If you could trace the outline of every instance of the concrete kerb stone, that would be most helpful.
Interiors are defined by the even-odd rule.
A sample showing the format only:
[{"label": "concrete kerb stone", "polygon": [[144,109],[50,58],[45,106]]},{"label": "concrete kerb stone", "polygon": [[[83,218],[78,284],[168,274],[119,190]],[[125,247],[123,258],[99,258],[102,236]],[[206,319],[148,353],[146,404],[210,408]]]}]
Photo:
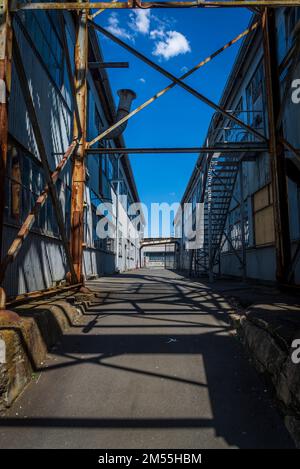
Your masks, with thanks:
[{"label": "concrete kerb stone", "polygon": [[18,397],[25,387],[32,379],[34,372],[38,370],[42,370],[48,352],[59,340],[64,332],[81,321],[83,310],[87,309],[87,301],[84,301],[84,306],[81,306],[81,298],[76,296],[74,303],[61,298],[30,302],[15,308],[16,316],[20,319],[14,322],[10,321],[6,321],[4,315],[0,323],[0,339],[5,343],[5,363],[0,363],[0,411],[10,406],[14,400]]}]

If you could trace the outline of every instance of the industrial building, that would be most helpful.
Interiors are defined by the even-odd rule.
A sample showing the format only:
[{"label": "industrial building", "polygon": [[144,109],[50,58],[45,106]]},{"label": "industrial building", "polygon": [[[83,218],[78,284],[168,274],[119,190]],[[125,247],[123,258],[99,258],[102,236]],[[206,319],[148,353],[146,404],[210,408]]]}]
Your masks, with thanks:
[{"label": "industrial building", "polygon": [[[300,277],[299,247],[300,237],[300,201],[299,197],[300,169],[299,153],[294,150],[300,146],[299,127],[300,107],[292,98],[294,80],[300,77],[299,35],[300,29],[300,7],[275,9],[274,20],[273,70],[278,71],[272,80],[277,82],[278,91],[270,91],[266,68],[266,46],[262,28],[254,27],[258,18],[254,16],[248,29],[255,28],[244,40],[222,95],[220,106],[253,128],[265,138],[270,138],[271,128],[268,119],[268,99],[278,100],[276,105],[277,111],[276,127],[281,140],[277,143],[280,153],[280,160],[276,167],[274,156],[262,142],[258,135],[254,135],[218,112],[214,114],[200,155],[182,200],[181,205],[190,204],[183,217],[178,213],[175,223],[175,233],[178,238],[182,233],[180,254],[177,259],[178,268],[185,270],[194,276],[209,275],[211,279],[222,276],[232,276],[267,282],[299,283]],[[188,244],[194,239],[183,226],[196,224],[196,203],[203,204],[197,228],[198,247],[189,249]],[[216,149],[209,153],[205,152],[205,146]]]},{"label": "industrial building", "polygon": [[[8,261],[3,287],[8,297],[53,287],[65,283],[70,269],[68,256],[57,219],[57,211],[60,212],[65,239],[69,240],[72,228],[76,221],[71,222],[71,199],[76,183],[70,155],[65,163],[66,152],[77,131],[73,118],[76,108],[73,97],[73,74],[75,69],[76,19],[71,12],[43,11],[21,12],[14,16],[12,27],[14,33],[9,111],[6,170],[3,174],[2,195],[5,201],[2,222],[2,258],[4,259],[28,215],[35,210],[37,199],[47,183],[41,152],[45,152],[47,158],[46,165],[51,174],[57,168],[60,173],[56,181],[57,205],[53,204],[53,198],[49,196],[35,217],[35,221],[14,262],[14,254]],[[82,273],[84,278],[136,268],[139,261],[139,235],[126,239],[123,234],[121,225],[132,220],[127,213],[127,207],[134,202],[140,202],[129,160],[127,155],[104,154],[90,154],[83,170],[82,228],[83,232]],[[119,90],[120,101],[116,109],[96,32],[91,27],[88,32],[89,54],[89,66],[86,73],[86,138],[91,140],[129,112],[134,93],[130,90]],[[115,226],[113,236],[100,239],[96,234],[96,228],[101,216],[97,211],[100,204],[108,205],[110,221]],[[125,147],[122,135],[125,128],[125,123],[98,144],[103,148]],[[39,126],[38,132],[33,121],[33,113]],[[60,171],[61,163],[65,167]]]},{"label": "industrial building", "polygon": [[[300,0],[244,0],[84,1],[0,0],[0,449],[97,449],[96,461],[138,466],[142,463],[186,463],[191,453],[198,464],[212,456],[205,449],[300,448],[300,322],[298,297],[300,277]],[[220,48],[176,76],[155,53],[150,35],[159,41],[165,36],[171,41],[175,31],[151,28],[145,36],[150,10],[163,9],[168,29],[171,9],[189,9],[185,25],[191,26],[198,12],[199,24],[206,27],[206,16],[199,13],[206,8],[218,16],[219,24],[227,28],[222,9],[239,9],[236,18],[252,18],[247,28]],[[176,87],[215,111],[201,147],[127,147],[123,133],[129,120]],[[159,238],[148,238],[147,205],[143,211],[128,154],[195,154],[198,159],[180,204],[165,204],[174,227]],[[104,48],[103,37],[151,68],[164,79],[163,88],[135,107],[136,91],[122,87],[122,73],[118,74],[118,103],[109,80],[108,68],[127,69],[130,62],[111,61],[115,51]],[[185,80],[239,41],[241,45],[220,101],[215,102]],[[124,27],[138,10],[143,41],[133,40]],[[217,32],[214,22],[204,35],[195,20],[193,36],[202,53],[202,44]],[[113,15],[105,28],[96,18],[108,11],[127,10],[123,24]],[[160,168],[153,164],[153,175],[145,174],[154,200],[159,197],[155,178]],[[155,140],[147,125],[135,126],[134,143],[146,134]],[[160,210],[150,221],[164,219]],[[170,117],[178,119],[182,136],[182,121],[175,112]],[[161,27],[162,21],[157,15],[153,23]],[[125,448],[140,450],[121,453]],[[185,38],[177,31],[181,44]]]},{"label": "industrial building", "polygon": [[181,241],[172,237],[168,238],[162,238],[143,238],[140,245],[141,261],[140,260],[141,267],[148,268],[173,269],[175,270],[177,267],[178,243]]}]

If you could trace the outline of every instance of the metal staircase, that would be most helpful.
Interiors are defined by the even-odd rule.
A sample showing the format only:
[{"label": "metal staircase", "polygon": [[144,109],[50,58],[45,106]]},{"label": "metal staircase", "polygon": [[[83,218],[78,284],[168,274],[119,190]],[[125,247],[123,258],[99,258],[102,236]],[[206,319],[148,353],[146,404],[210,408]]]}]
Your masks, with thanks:
[{"label": "metal staircase", "polygon": [[[191,276],[209,275],[211,280],[216,272],[219,262],[219,258],[223,245],[226,240],[234,250],[230,239],[224,230],[232,198],[236,198],[234,194],[238,174],[243,160],[253,160],[257,155],[257,147],[261,142],[254,141],[253,136],[246,131],[235,126],[222,126],[222,120],[219,115],[215,114],[211,122],[207,140],[207,147],[216,147],[216,152],[212,154],[202,155],[202,164],[200,170],[202,174],[202,184],[199,202],[204,204],[202,220],[198,220],[198,229],[202,230],[201,245],[197,249],[193,249],[190,254],[190,272]],[[251,116],[251,112],[237,111],[236,114],[239,119],[249,122],[250,118],[259,121],[261,126],[256,128],[261,134],[265,135],[265,130],[262,124],[263,119],[258,119],[258,114],[255,110],[255,116]],[[239,151],[220,153],[217,149],[219,143],[226,143],[231,148],[237,146]],[[252,146],[256,152],[249,152]],[[264,144],[261,147],[264,152]]]}]

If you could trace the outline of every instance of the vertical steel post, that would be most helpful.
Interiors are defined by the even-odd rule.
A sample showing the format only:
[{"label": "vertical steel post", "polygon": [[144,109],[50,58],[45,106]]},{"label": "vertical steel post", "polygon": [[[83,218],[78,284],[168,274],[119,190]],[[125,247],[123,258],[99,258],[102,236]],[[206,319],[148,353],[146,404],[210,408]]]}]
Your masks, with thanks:
[{"label": "vertical steel post", "polygon": [[245,236],[245,219],[244,215],[245,209],[244,197],[243,176],[243,162],[241,161],[239,169],[239,173],[240,193],[240,217],[241,233],[242,255],[242,275],[243,281],[246,281],[247,275],[246,251]]},{"label": "vertical steel post", "polygon": [[213,231],[212,200],[212,193],[211,188],[212,176],[212,172],[211,163],[210,161],[208,162],[209,166],[207,170],[208,192],[207,190],[208,204],[208,268],[209,282],[213,282],[214,278],[213,267],[213,241],[212,239]]},{"label": "vertical steel post", "polygon": [[87,10],[78,13],[75,52],[75,81],[76,99],[81,129],[78,129],[75,113],[74,114],[74,137],[80,136],[78,148],[74,157],[72,173],[72,187],[71,210],[71,250],[74,268],[78,282],[83,281],[82,269],[83,253],[84,223],[84,202],[85,180],[85,160],[86,130],[87,124],[86,120],[87,100],[87,80],[88,46],[88,39]]},{"label": "vertical steel post", "polygon": [[8,139],[8,107],[9,95],[11,88],[11,71],[12,49],[12,32],[11,19],[9,11],[9,0],[0,0],[0,146],[1,150],[0,165],[0,258],[1,260],[3,233],[4,212],[5,206],[5,183],[7,163]]},{"label": "vertical steel post", "polygon": [[280,87],[277,55],[275,10],[268,8],[264,8],[263,12],[262,23],[264,50],[264,57],[267,99],[269,130],[269,148],[271,168],[272,182],[275,236],[276,256],[276,278],[279,283],[286,283],[291,257],[291,252],[289,222],[289,210],[284,147],[280,141],[282,136],[282,129],[276,130],[276,124],[280,110]]},{"label": "vertical steel post", "polygon": [[120,192],[120,159],[122,155],[117,155],[117,186],[116,191],[117,189],[116,198],[116,238],[115,236],[116,242],[116,270],[119,271],[119,243],[120,239],[119,234],[119,212]]}]

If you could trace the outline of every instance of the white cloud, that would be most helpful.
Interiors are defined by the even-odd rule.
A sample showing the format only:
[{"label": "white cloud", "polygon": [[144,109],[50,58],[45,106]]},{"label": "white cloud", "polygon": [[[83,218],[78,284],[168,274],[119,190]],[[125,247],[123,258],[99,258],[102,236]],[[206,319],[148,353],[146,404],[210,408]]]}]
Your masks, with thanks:
[{"label": "white cloud", "polygon": [[134,41],[134,38],[126,29],[121,27],[120,24],[118,16],[116,12],[112,12],[108,19],[108,23],[107,30],[118,37],[131,40],[132,41]]},{"label": "white cloud", "polygon": [[147,83],[146,82],[146,80],[142,77],[143,78],[139,78],[139,82],[141,82],[143,84]]},{"label": "white cloud", "polygon": [[184,75],[189,69],[185,66],[184,66],[181,68],[181,71]]},{"label": "white cloud", "polygon": [[129,25],[134,31],[143,34],[148,34],[150,29],[150,10],[135,10],[130,14],[131,22]]},{"label": "white cloud", "polygon": [[155,29],[150,32],[150,38],[155,40],[156,39],[160,38],[160,39],[164,38],[165,34],[165,31],[161,28],[157,29]]},{"label": "white cloud", "polygon": [[189,42],[185,36],[181,33],[177,31],[165,31],[165,37],[161,40],[155,43],[155,46],[152,52],[153,55],[164,58],[166,61],[173,57],[191,52],[191,48]]}]

